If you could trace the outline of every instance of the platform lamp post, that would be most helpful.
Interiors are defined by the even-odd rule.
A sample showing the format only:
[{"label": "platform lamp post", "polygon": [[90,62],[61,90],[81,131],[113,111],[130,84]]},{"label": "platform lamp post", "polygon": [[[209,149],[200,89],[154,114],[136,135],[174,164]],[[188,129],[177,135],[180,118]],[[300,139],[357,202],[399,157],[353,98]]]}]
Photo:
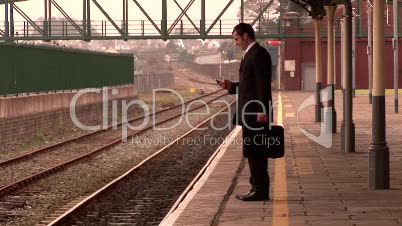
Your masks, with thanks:
[{"label": "platform lamp post", "polygon": [[321,122],[323,118],[321,118],[323,106],[321,97],[322,77],[321,46],[321,38],[320,33],[321,23],[322,19],[314,19],[315,29],[315,53],[316,73],[316,80],[315,101],[315,122]]},{"label": "platform lamp post", "polygon": [[385,83],[384,66],[385,62],[384,57],[385,57],[384,50],[384,0],[374,0],[373,27],[373,87],[372,120],[372,142],[369,148],[369,189],[389,189],[390,185],[389,180],[389,149],[387,145],[386,138],[385,102]]}]

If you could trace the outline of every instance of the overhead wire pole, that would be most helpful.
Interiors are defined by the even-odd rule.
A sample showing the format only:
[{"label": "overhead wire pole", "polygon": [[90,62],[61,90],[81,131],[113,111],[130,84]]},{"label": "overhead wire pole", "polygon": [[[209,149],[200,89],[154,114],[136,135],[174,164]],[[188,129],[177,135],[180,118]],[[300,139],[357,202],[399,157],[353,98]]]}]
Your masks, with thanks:
[{"label": "overhead wire pole", "polygon": [[394,109],[395,113],[398,113],[398,73],[399,69],[398,60],[398,56],[399,41],[398,32],[398,2],[397,0],[393,0],[393,31],[394,35],[393,39],[394,59]]},{"label": "overhead wire pole", "polygon": [[373,30],[373,89],[372,120],[372,142],[369,148],[369,189],[389,189],[390,185],[389,180],[389,148],[386,141],[386,126],[385,103],[385,76],[384,72],[385,56],[384,49],[385,44],[384,29],[384,0],[374,0]]}]

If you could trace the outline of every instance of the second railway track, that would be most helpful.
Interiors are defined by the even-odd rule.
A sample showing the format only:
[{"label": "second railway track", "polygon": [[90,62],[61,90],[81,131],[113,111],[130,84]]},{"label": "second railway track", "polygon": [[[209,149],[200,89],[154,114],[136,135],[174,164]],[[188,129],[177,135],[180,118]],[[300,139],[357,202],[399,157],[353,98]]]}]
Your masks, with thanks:
[{"label": "second railway track", "polygon": [[[26,185],[56,172],[76,162],[91,158],[100,152],[120,143],[121,141],[121,132],[119,131],[109,129],[96,132],[89,135],[85,135],[75,139],[67,141],[57,145],[49,147],[40,153],[30,154],[26,155],[25,158],[19,158],[13,162],[8,162],[0,166],[2,178],[0,186],[0,196],[7,194]],[[158,112],[156,118],[159,117],[158,123],[162,123],[178,116],[170,116],[167,109],[162,111]],[[206,102],[211,102],[216,99],[220,98],[225,95],[218,91],[195,99],[207,98]],[[141,131],[130,131],[129,135],[141,133]],[[181,106],[175,106],[172,110]],[[189,100],[187,104],[192,103]]]}]

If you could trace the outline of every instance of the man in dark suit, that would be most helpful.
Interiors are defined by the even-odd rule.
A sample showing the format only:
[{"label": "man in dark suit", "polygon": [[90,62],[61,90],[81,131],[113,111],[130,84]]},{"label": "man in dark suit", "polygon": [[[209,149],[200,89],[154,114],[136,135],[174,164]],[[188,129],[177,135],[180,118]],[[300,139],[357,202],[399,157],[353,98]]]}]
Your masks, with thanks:
[{"label": "man in dark suit", "polygon": [[271,102],[272,104],[271,81],[271,58],[269,53],[255,41],[254,30],[250,24],[240,23],[234,27],[232,35],[237,46],[244,50],[243,58],[240,65],[239,75],[239,82],[233,82],[226,80],[218,82],[221,87],[228,90],[230,94],[238,94],[238,107],[234,119],[234,124],[242,126],[243,140],[243,156],[248,159],[251,177],[250,182],[252,189],[247,193],[243,195],[237,195],[236,198],[243,201],[254,201],[269,200],[269,187],[268,160],[264,153],[264,146],[256,142],[255,136],[261,133],[261,127],[269,125],[272,119]]}]

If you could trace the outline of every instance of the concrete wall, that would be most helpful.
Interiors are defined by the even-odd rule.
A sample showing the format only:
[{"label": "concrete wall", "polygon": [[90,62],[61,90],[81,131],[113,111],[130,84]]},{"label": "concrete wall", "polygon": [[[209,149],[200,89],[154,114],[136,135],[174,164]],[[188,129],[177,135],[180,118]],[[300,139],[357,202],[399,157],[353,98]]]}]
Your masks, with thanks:
[{"label": "concrete wall", "polygon": [[[64,108],[68,108],[73,97],[77,92],[65,92],[61,93],[55,93],[26,96],[9,97],[5,98],[0,96],[0,118],[14,117],[17,116],[35,113]],[[130,85],[130,86],[119,87],[115,87],[118,91],[118,95],[112,95],[111,90],[113,89],[108,87],[108,96],[112,99],[118,99],[135,96],[136,92],[134,86]],[[97,93],[92,92],[88,92],[79,97],[77,101],[77,106],[86,105],[101,102],[104,97]],[[102,89],[96,89],[101,93],[102,93]]]},{"label": "concrete wall", "polygon": [[[75,127],[70,115],[70,102],[75,93],[58,93],[54,94],[8,98],[0,100],[0,108],[3,115],[8,117],[0,117],[0,144],[3,143],[26,140],[31,138],[40,133],[45,133],[50,130],[61,128],[68,128]],[[82,95],[77,101],[76,110],[77,119],[82,123],[88,125],[97,125],[103,121],[103,100],[106,97],[101,93],[87,93]],[[129,101],[135,98],[136,92],[133,86],[115,87],[119,94],[113,95],[110,88],[108,91],[108,109],[109,121],[111,121],[112,101],[117,101],[118,105],[118,118],[121,114],[121,104],[123,100]],[[132,107],[129,112],[135,111],[136,107]]]}]

